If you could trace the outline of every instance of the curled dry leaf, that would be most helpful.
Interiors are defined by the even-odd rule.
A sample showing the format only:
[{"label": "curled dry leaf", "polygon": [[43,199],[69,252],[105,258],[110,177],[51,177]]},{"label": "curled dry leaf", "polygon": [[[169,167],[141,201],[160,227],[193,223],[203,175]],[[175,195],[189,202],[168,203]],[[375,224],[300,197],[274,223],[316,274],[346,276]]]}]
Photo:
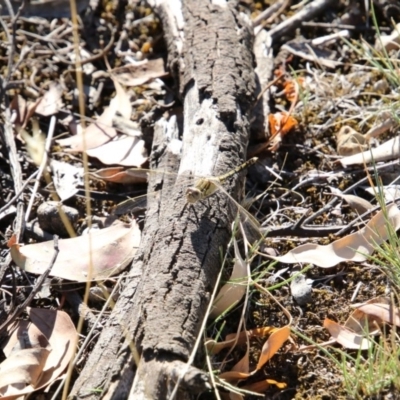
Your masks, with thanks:
[{"label": "curled dry leaf", "polygon": [[365,136],[355,130],[349,126],[343,126],[337,134],[336,136],[337,148],[337,153],[342,156],[348,156],[362,152],[368,149],[368,141]]},{"label": "curled dry leaf", "polygon": [[354,306],[356,308],[346,322],[346,327],[350,328],[354,331],[361,330],[371,332],[384,323],[386,323],[400,327],[400,312],[399,308],[394,306],[388,298],[379,297],[369,300],[368,302]]},{"label": "curled dry leaf", "polygon": [[297,120],[286,112],[281,112],[273,114],[269,114],[268,118],[271,137],[269,140],[269,147],[268,147],[270,151],[276,151],[279,147],[283,137],[288,133],[295,127],[298,125]]},{"label": "curled dry leaf", "polygon": [[[224,342],[217,343],[211,340],[206,343],[207,348],[212,354],[216,354],[224,348],[230,348],[234,346],[241,346],[248,343],[251,338],[264,336],[270,334],[269,338],[264,345],[256,368],[253,372],[249,372],[249,348],[247,347],[245,355],[239,361],[231,370],[220,374],[219,378],[224,380],[234,385],[252,376],[269,360],[273,357],[290,335],[290,327],[286,326],[281,328],[265,327],[247,331],[242,331],[239,335],[235,334],[227,335]],[[268,379],[253,383],[249,387],[254,384],[253,389],[246,389],[256,392],[261,393],[267,389],[269,385],[273,384],[280,388],[285,388],[287,384]]]},{"label": "curled dry leaf", "polygon": [[373,252],[375,247],[379,245],[388,239],[388,233],[385,225],[390,224],[397,231],[400,227],[400,212],[395,203],[387,207],[386,212],[380,211],[373,217],[365,227],[354,233],[335,241],[328,245],[320,245],[309,243],[298,247],[279,257],[269,257],[277,261],[290,264],[295,263],[310,263],[323,268],[329,268],[334,266],[341,262],[347,261],[360,262],[365,261],[369,255]]},{"label": "curled dry leaf", "polygon": [[290,334],[290,326],[285,326],[274,330],[266,342],[263,346],[261,353],[255,372],[261,369],[264,364],[271,359],[289,338]]},{"label": "curled dry leaf", "polygon": [[[8,399],[12,399],[45,387],[52,383],[63,373],[75,352],[75,345],[77,338],[77,333],[74,325],[69,316],[64,311],[28,308],[28,312],[31,322],[24,320],[17,321],[10,329],[10,335],[3,349],[4,353],[8,358],[12,358],[14,353],[19,354],[17,348],[19,344],[26,342],[23,338],[29,337],[29,342],[35,349],[24,349],[24,352],[30,353],[30,357],[31,363],[22,352],[19,358],[23,360],[20,366],[13,364],[15,370],[14,379],[16,378],[16,374],[21,375],[21,371],[25,371],[25,379],[31,379],[31,386],[20,387],[16,396],[4,397]],[[0,383],[4,377],[1,372],[0,377]],[[3,371],[3,363],[0,370]],[[31,378],[27,377],[29,372]],[[35,384],[32,383],[36,380]]]},{"label": "curled dry leaf", "polygon": [[61,139],[57,141],[61,146],[70,146],[71,151],[84,151],[83,135],[85,135],[86,148],[87,150],[96,148],[110,141],[117,135],[117,131],[113,126],[113,120],[117,113],[123,117],[130,120],[132,109],[129,96],[114,77],[113,80],[116,90],[116,96],[110,101],[110,105],[106,108],[98,119],[87,127],[83,133],[65,139]]},{"label": "curled dry leaf", "polygon": [[374,162],[385,161],[400,158],[400,137],[396,137],[391,139],[375,148],[371,149],[367,151],[343,158],[338,161],[345,167],[351,165],[367,163]]},{"label": "curled dry leaf", "polygon": [[327,318],[326,318],[323,325],[329,332],[334,339],[340,344],[346,348],[351,349],[360,349],[365,350],[369,348],[372,344],[364,335],[356,333],[351,331],[347,328]]},{"label": "curled dry leaf", "polygon": [[244,295],[248,286],[249,268],[248,263],[243,260],[240,253],[236,239],[234,239],[235,262],[231,276],[228,282],[224,285],[221,288],[217,295],[210,313],[211,318],[216,318],[222,314],[227,310],[230,309],[240,302]]},{"label": "curled dry leaf", "polygon": [[[126,267],[133,257],[140,242],[140,231],[136,223],[126,224],[118,221],[114,225],[91,233],[89,240],[89,235],[85,235],[75,238],[59,240],[60,253],[49,275],[71,280],[84,282],[90,279],[105,279],[118,273]],[[49,265],[54,252],[54,242],[52,241],[22,246],[18,244],[11,245],[11,255],[14,262],[22,269],[33,274],[42,274]],[[89,265],[92,260],[92,269]],[[88,253],[91,248],[92,254]],[[91,246],[88,244],[91,239]]]}]

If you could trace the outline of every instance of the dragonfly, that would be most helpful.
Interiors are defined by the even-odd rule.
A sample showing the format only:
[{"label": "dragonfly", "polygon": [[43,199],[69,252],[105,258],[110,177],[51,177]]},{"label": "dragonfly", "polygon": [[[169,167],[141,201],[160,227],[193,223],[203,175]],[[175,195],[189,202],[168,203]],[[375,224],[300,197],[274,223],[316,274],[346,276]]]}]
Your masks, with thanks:
[{"label": "dragonfly", "polygon": [[[220,190],[228,196],[230,201],[233,202],[238,210],[241,217],[241,221],[248,225],[250,224],[253,232],[255,231],[260,232],[258,221],[246,210],[231,197],[223,187],[223,184],[230,178],[253,165],[257,162],[258,157],[254,157],[226,173],[219,176],[198,178],[193,185],[186,188],[185,194],[186,204],[193,204],[205,200]],[[114,210],[114,214],[121,215],[133,210],[134,209],[143,208],[149,195],[145,195],[129,199],[118,204]],[[134,172],[163,173],[163,171],[147,171],[143,169],[138,169]]]},{"label": "dragonfly", "polygon": [[259,157],[253,157],[244,163],[225,174],[221,175],[217,177],[201,178],[197,180],[194,186],[186,189],[186,199],[187,203],[193,204],[199,201],[207,198],[216,192],[222,185],[226,180],[245,169],[256,163]]}]

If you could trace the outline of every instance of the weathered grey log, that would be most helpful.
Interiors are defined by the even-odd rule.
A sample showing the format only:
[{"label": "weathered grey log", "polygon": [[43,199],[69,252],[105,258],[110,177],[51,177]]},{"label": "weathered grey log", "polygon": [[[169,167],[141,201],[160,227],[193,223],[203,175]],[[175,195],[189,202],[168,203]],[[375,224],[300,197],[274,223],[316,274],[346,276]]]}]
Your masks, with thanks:
[{"label": "weathered grey log", "polygon": [[[157,3],[155,7],[163,22],[169,53],[169,65],[179,78],[179,86],[184,105],[183,152],[177,180],[172,184],[164,180],[156,184],[164,188],[158,202],[150,204],[145,227],[142,251],[129,276],[124,290],[83,370],[72,391],[70,398],[102,398],[127,399],[130,389],[130,399],[168,399],[194,347],[220,268],[220,250],[225,247],[230,237],[230,226],[233,218],[226,195],[217,193],[204,202],[189,206],[185,202],[185,187],[179,184],[186,173],[204,176],[219,175],[230,170],[245,160],[249,128],[248,113],[254,100],[255,85],[252,50],[253,37],[250,23],[230,5],[220,1],[189,1],[182,3],[170,1]],[[177,399],[189,398],[207,387],[204,373],[192,366],[183,379]],[[234,197],[238,197],[241,187],[241,177],[233,177],[228,189]],[[131,389],[133,373],[132,347],[141,355],[134,384]],[[156,139],[157,150],[153,148],[154,154],[168,153]],[[169,154],[161,166],[167,169],[168,160],[174,162],[174,156]],[[139,286],[136,278],[142,268]],[[183,39],[183,49],[176,43]]]}]

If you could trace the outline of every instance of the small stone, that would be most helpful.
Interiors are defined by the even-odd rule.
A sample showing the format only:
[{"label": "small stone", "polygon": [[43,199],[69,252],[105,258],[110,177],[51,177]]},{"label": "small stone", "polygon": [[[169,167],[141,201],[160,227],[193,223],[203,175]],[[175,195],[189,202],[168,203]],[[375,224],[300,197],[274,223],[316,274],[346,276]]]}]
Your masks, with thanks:
[{"label": "small stone", "polygon": [[68,236],[68,232],[64,225],[60,216],[60,210],[64,213],[71,224],[74,227],[78,219],[79,215],[78,211],[71,207],[63,205],[61,203],[53,201],[49,201],[40,205],[37,211],[39,226],[45,231],[62,236]]},{"label": "small stone", "polygon": [[292,281],[290,287],[292,296],[295,300],[301,307],[312,301],[312,285],[313,281],[310,279],[306,279],[304,275],[300,274],[295,277]]}]

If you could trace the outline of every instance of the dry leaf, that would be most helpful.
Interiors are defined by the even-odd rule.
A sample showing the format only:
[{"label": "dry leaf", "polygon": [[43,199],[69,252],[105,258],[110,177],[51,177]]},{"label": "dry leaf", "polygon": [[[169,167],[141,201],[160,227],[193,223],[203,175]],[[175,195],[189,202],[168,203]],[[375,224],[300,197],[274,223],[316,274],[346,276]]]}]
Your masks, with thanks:
[{"label": "dry leaf", "polygon": [[373,344],[362,335],[355,333],[351,331],[345,327],[327,318],[326,318],[323,325],[329,332],[334,339],[339,343],[346,348],[351,349],[359,349],[366,350]]},{"label": "dry leaf", "polygon": [[34,113],[36,108],[40,102],[41,98],[38,99],[34,102],[27,102],[23,97],[19,95],[15,95],[12,100],[10,104],[10,110],[14,112],[16,116],[14,122],[18,132],[21,128],[25,128],[30,119]]},{"label": "dry leaf", "polygon": [[375,47],[380,52],[383,48],[388,52],[392,50],[398,50],[400,47],[400,23],[398,23],[395,27],[395,28],[390,35],[388,35],[380,34],[376,42]]},{"label": "dry leaf", "polygon": [[2,399],[13,399],[23,395],[34,391],[40,379],[47,358],[51,350],[44,348],[31,348],[29,349],[23,349],[14,353],[0,365],[0,394]]},{"label": "dry leaf", "polygon": [[343,126],[337,134],[336,136],[337,148],[337,154],[344,156],[348,156],[362,152],[368,149],[368,141],[365,136],[356,131],[349,126]]},{"label": "dry leaf", "polygon": [[333,187],[329,187],[334,195],[335,195],[345,200],[350,206],[353,209],[359,214],[362,214],[371,209],[375,207],[368,201],[358,196],[346,194],[344,194],[338,189]]},{"label": "dry leaf", "polygon": [[[282,328],[265,327],[247,331],[242,331],[239,335],[235,334],[227,335],[224,342],[217,343],[212,340],[206,342],[207,350],[212,354],[216,354],[224,348],[230,348],[236,345],[240,346],[248,343],[251,338],[264,336],[269,333],[270,336],[264,345],[256,369],[251,373],[249,373],[249,347],[247,347],[245,355],[239,361],[231,370],[222,373],[217,377],[233,385],[237,385],[241,381],[245,380],[253,375],[269,360],[273,357],[290,335],[290,327],[286,326]],[[250,385],[245,389],[261,393],[266,390],[270,384],[274,384],[279,388],[287,387],[285,383],[280,383],[276,381],[267,379]]]},{"label": "dry leaf", "polygon": [[146,183],[147,179],[148,171],[144,170],[136,169],[129,169],[127,170],[122,167],[109,167],[97,171],[90,174],[90,176],[94,178],[99,179],[110,182],[125,184],[129,184]]},{"label": "dry leaf", "polygon": [[374,187],[376,188],[370,187],[364,188],[365,191],[374,196],[378,195],[383,194],[383,195],[385,202],[395,201],[396,199],[400,198],[400,185],[390,185],[386,186],[382,186]]},{"label": "dry leaf", "polygon": [[210,354],[217,354],[225,348],[230,348],[236,344],[238,346],[244,345],[247,341],[248,336],[249,340],[255,337],[262,337],[272,333],[280,328],[268,327],[263,327],[247,331],[241,331],[238,336],[236,333],[227,335],[224,342],[217,342],[211,339],[205,343],[207,350]]},{"label": "dry leaf", "polygon": [[284,326],[284,327],[276,329],[270,336],[267,341],[263,346],[259,360],[256,369],[256,371],[260,370],[265,363],[271,359],[282,346],[286,340],[288,340],[290,333],[290,326]]},{"label": "dry leaf", "polygon": [[[140,242],[140,230],[135,222],[129,225],[119,221],[110,227],[91,232],[91,245],[92,255],[89,254],[89,235],[85,235],[75,238],[59,240],[60,253],[49,275],[76,281],[85,281],[89,279],[105,279],[120,272],[132,259]],[[11,247],[11,253],[13,260],[21,269],[34,274],[42,274],[49,265],[54,252],[53,241],[39,243],[23,246],[16,244]],[[92,260],[93,267],[90,272],[90,260]]]},{"label": "dry leaf", "polygon": [[40,100],[37,105],[35,111],[38,114],[44,116],[50,116],[58,113],[63,106],[62,100],[63,88],[59,83],[51,82],[48,90]]},{"label": "dry leaf", "polygon": [[23,392],[19,392],[18,396],[46,387],[53,382],[63,373],[71,359],[75,353],[75,346],[77,338],[77,333],[74,325],[69,316],[64,311],[28,308],[27,312],[32,322],[25,320],[20,320],[12,326],[9,338],[3,349],[5,356],[10,357],[17,345],[23,341],[22,336],[28,335],[30,343],[40,342],[43,349],[49,343],[51,350],[48,356],[40,366],[40,378],[36,383],[36,388],[30,387],[25,388]]},{"label": "dry leaf", "polygon": [[117,131],[113,126],[113,119],[118,114],[127,119],[131,118],[132,108],[129,97],[117,80],[113,78],[113,80],[116,90],[116,95],[110,102],[109,106],[105,108],[101,116],[94,122],[89,125],[82,134],[76,135],[69,138],[63,139],[56,141],[62,146],[70,146],[72,151],[83,151],[83,133],[85,136],[86,148],[87,150],[96,148],[110,141],[117,135]]},{"label": "dry leaf", "polygon": [[269,140],[269,150],[276,151],[279,147],[283,137],[295,127],[298,125],[297,120],[286,112],[281,112],[277,113],[268,115],[269,129],[271,137]]},{"label": "dry leaf", "polygon": [[341,262],[346,261],[361,262],[366,260],[368,256],[373,252],[375,247],[379,245],[388,239],[388,233],[386,228],[386,224],[391,224],[395,231],[400,228],[400,212],[395,204],[391,204],[387,208],[386,212],[380,211],[372,218],[366,226],[358,231],[343,238],[339,239],[328,245],[320,245],[309,243],[298,247],[279,257],[269,257],[283,263],[310,263],[325,268],[329,268],[334,266]]},{"label": "dry leaf", "polygon": [[278,382],[274,380],[270,379],[266,379],[264,380],[255,382],[248,385],[241,386],[241,389],[249,391],[251,391],[259,393],[263,393],[272,385],[276,386],[279,389],[283,389],[287,387],[287,383]]},{"label": "dry leaf", "polygon": [[377,327],[382,325],[382,322],[400,327],[400,310],[392,304],[390,300],[386,298],[379,297],[370,300],[363,304],[352,306],[357,307],[347,321],[345,325],[355,331],[360,328],[364,332],[366,331],[371,332],[377,328]]},{"label": "dry leaf", "polygon": [[40,131],[39,126],[36,120],[33,121],[32,135],[28,134],[25,129],[21,129],[20,134],[22,138],[25,142],[28,152],[34,163],[38,166],[41,164],[45,151],[45,141],[46,139],[42,132]]},{"label": "dry leaf", "polygon": [[79,191],[79,187],[83,187],[83,179],[84,169],[76,167],[73,165],[55,160],[50,160],[50,166],[52,173],[53,183],[57,193],[61,201],[63,201],[75,195]]},{"label": "dry leaf", "polygon": [[147,152],[144,141],[135,137],[125,136],[123,137],[119,137],[97,148],[91,149],[86,152],[89,156],[98,158],[102,163],[107,165],[116,164],[131,167],[138,167],[144,164],[148,159]]},{"label": "dry leaf", "polygon": [[247,263],[242,258],[237,243],[236,239],[234,239],[235,261],[231,276],[228,282],[222,286],[215,299],[210,315],[211,318],[216,318],[222,314],[227,310],[233,308],[238,303],[239,303],[245,294],[248,285],[249,267]]},{"label": "dry leaf", "polygon": [[350,165],[367,163],[374,162],[385,161],[400,158],[400,137],[396,137],[391,139],[375,148],[369,150],[362,153],[357,154],[343,158],[338,161],[345,167]]},{"label": "dry leaf", "polygon": [[162,58],[152,60],[147,60],[140,64],[132,64],[125,66],[113,69],[112,72],[116,79],[122,84],[126,86],[138,86],[144,84],[150,80],[167,76],[168,74],[164,69],[164,62]]}]

